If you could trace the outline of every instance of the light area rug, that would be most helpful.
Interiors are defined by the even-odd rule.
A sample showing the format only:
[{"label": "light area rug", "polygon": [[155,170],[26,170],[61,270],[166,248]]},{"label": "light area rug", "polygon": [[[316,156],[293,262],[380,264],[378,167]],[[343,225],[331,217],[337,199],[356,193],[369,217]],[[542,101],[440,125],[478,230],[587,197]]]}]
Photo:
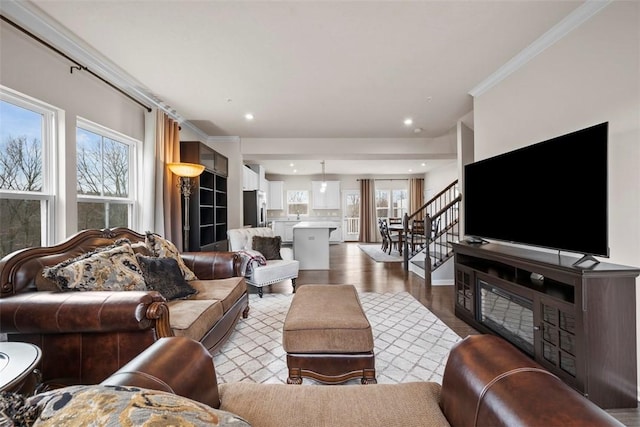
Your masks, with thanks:
[{"label": "light area rug", "polygon": [[402,262],[403,258],[397,250],[392,250],[390,254],[381,250],[381,244],[375,244],[367,245],[359,244],[358,247],[365,253],[377,262]]},{"label": "light area rug", "polygon": [[[461,338],[407,292],[393,293],[374,293],[364,292],[358,294],[373,331],[377,383],[387,384],[417,381],[433,381],[441,383],[445,363],[451,348]],[[230,338],[213,356],[219,383],[246,381],[261,383],[286,383],[287,376],[286,353],[282,347],[282,329],[284,320],[292,299],[293,294],[265,294],[261,300],[256,294],[250,294],[250,310],[248,319],[240,319]],[[304,377],[303,384],[312,384],[317,382]],[[360,384],[358,379],[350,381],[346,384]]]}]

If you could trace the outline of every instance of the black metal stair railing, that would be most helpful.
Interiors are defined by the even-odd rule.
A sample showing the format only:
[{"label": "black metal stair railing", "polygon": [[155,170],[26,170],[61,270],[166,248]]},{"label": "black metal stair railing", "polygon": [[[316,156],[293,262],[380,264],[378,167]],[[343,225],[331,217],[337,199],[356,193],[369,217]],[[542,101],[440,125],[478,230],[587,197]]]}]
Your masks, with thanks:
[{"label": "black metal stair railing", "polygon": [[[425,271],[425,277],[429,276],[432,272],[454,255],[451,242],[457,241],[460,235],[459,211],[461,199],[456,180],[445,188],[412,214],[405,214],[403,220],[404,236],[403,245],[404,269],[408,270],[409,262],[416,254],[424,252],[424,261],[418,260],[416,264],[421,265]],[[413,246],[411,242],[411,232],[409,224],[415,220],[424,220],[424,235],[421,240],[425,244]]]}]

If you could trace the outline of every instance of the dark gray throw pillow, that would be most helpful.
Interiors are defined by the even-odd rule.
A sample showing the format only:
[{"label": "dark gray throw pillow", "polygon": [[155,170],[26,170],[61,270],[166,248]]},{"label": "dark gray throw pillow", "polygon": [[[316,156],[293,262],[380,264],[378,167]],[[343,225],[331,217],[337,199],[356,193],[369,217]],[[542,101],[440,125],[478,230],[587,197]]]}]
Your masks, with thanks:
[{"label": "dark gray throw pillow", "polygon": [[150,257],[139,254],[135,254],[140,266],[147,289],[160,292],[167,300],[182,299],[199,292],[189,285],[185,279],[177,261],[173,258],[166,258]]},{"label": "dark gray throw pillow", "polygon": [[281,246],[281,236],[270,237],[258,236],[254,236],[252,242],[252,249],[259,252],[264,256],[266,260],[281,260],[280,250]]}]

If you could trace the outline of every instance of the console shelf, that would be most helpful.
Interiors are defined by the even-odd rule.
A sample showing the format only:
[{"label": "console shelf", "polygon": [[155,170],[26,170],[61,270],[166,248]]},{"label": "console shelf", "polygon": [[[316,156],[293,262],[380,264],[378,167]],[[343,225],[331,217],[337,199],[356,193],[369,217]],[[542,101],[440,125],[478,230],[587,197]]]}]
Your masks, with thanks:
[{"label": "console shelf", "polygon": [[586,263],[576,266],[572,265],[578,258],[494,243],[476,244],[461,242],[453,244],[455,255],[455,314],[480,331],[502,336],[531,356],[535,360],[602,408],[637,408],[637,385],[635,289],[639,268],[605,263]]}]

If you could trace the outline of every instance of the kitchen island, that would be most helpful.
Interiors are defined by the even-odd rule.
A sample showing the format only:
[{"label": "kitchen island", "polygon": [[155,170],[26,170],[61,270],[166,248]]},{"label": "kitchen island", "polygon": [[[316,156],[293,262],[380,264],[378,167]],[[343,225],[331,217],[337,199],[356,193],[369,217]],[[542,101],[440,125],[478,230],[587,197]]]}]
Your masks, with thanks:
[{"label": "kitchen island", "polygon": [[293,240],[294,258],[299,261],[300,265],[299,270],[329,270],[329,239],[330,233],[338,228],[339,224],[335,222],[325,221],[303,221],[293,226]]}]

